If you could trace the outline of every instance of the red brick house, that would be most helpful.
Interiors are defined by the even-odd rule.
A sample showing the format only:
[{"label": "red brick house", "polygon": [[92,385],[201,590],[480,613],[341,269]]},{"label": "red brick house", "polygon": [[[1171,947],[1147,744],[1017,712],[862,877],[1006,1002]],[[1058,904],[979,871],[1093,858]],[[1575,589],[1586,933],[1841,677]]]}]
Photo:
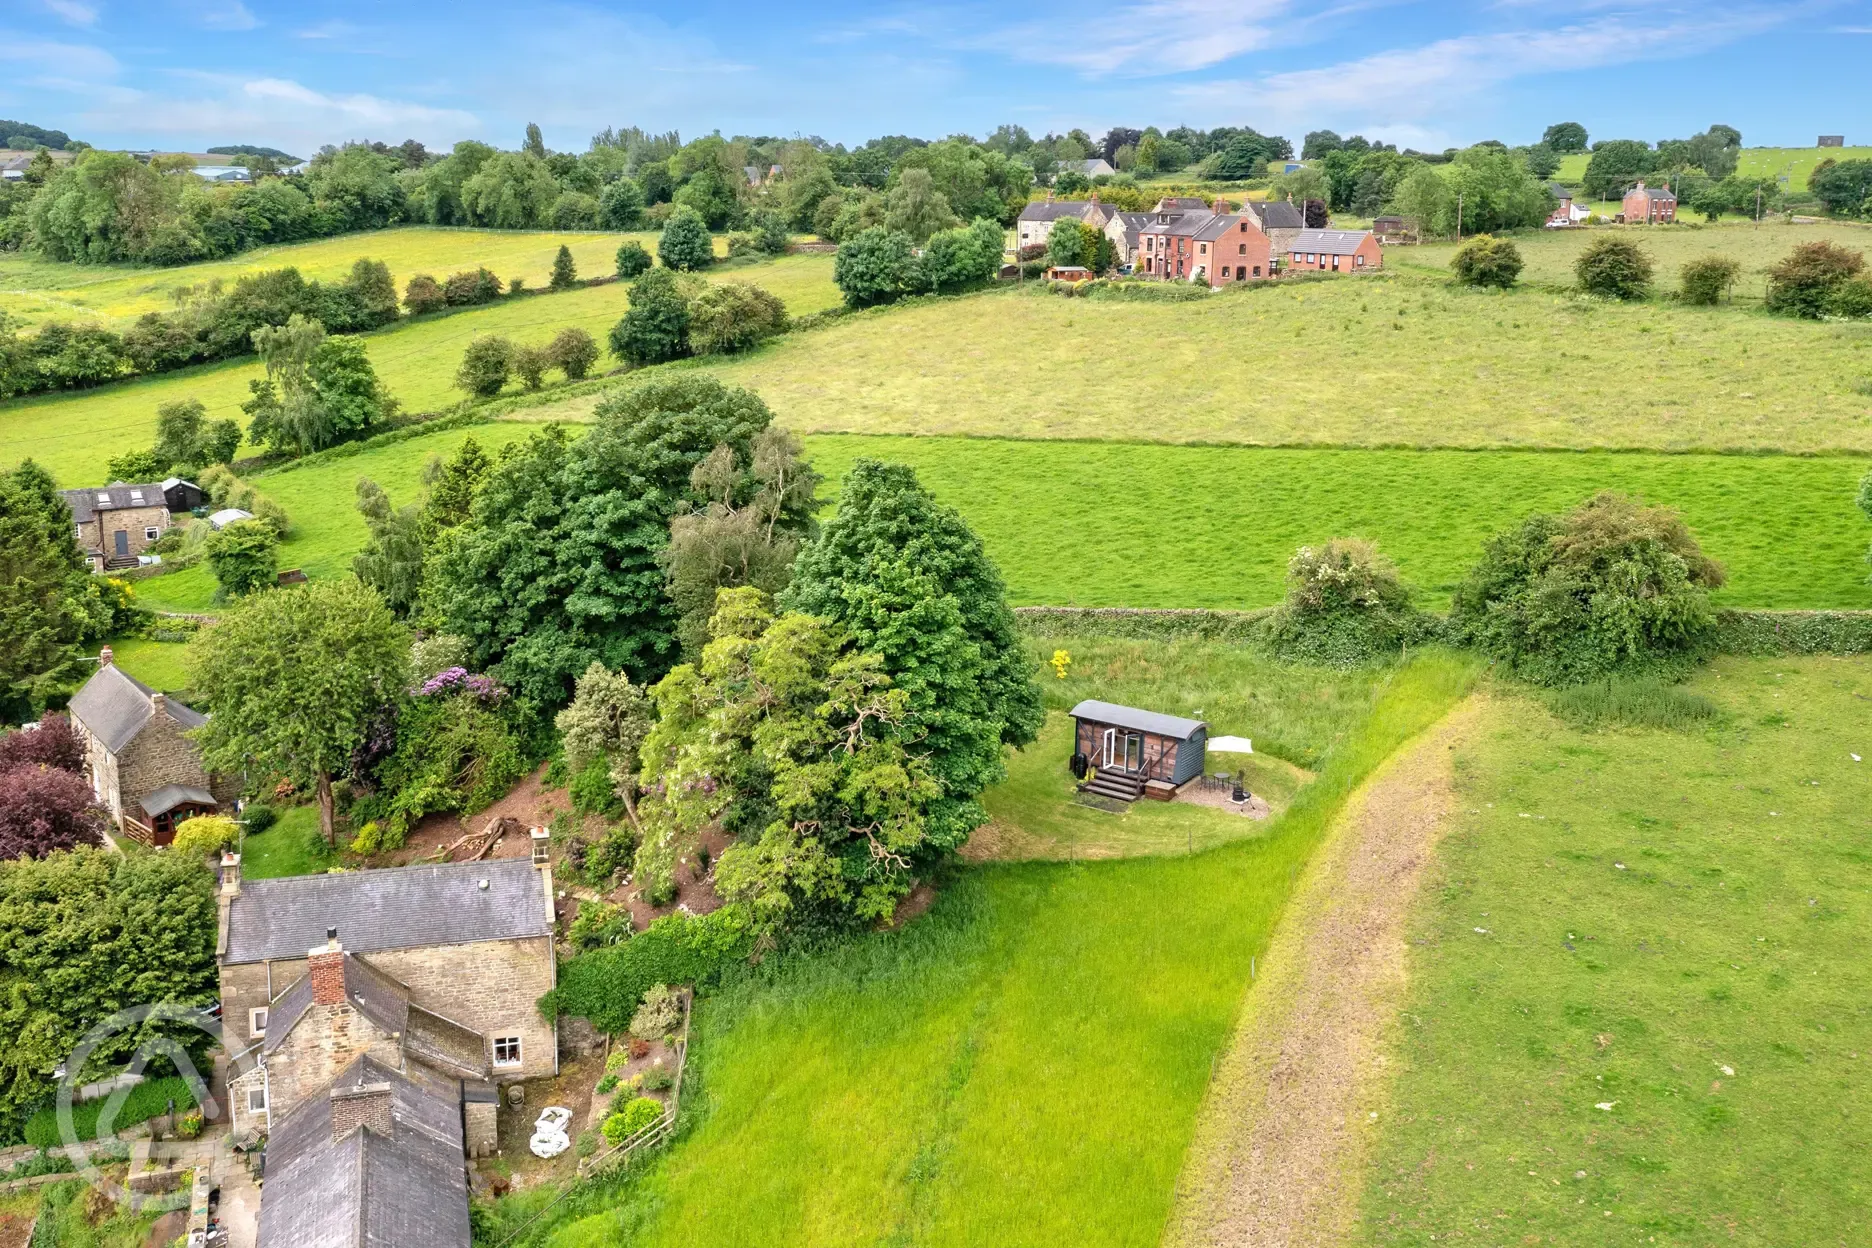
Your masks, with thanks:
[{"label": "red brick house", "polygon": [[1205,280],[1213,289],[1243,281],[1264,280],[1272,275],[1271,241],[1249,215],[1215,215],[1193,235],[1196,247],[1192,280]]},{"label": "red brick house", "polygon": [[1626,223],[1639,223],[1650,224],[1674,222],[1677,208],[1677,197],[1667,188],[1649,188],[1642,180],[1625,195],[1623,202],[1623,218]]},{"label": "red brick house", "polygon": [[1302,230],[1295,237],[1286,256],[1287,269],[1298,272],[1351,272],[1376,271],[1382,267],[1382,251],[1376,236],[1369,231],[1319,230]]}]

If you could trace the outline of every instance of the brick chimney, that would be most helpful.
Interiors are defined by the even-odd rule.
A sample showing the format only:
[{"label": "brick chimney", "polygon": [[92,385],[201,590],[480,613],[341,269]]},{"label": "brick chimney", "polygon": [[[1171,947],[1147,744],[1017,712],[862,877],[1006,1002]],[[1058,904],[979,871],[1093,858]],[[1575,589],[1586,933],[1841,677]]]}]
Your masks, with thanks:
[{"label": "brick chimney", "polygon": [[550,832],[546,827],[536,826],[530,829],[531,861],[535,867],[543,867],[549,865]]},{"label": "brick chimney", "polygon": [[231,851],[224,851],[221,858],[221,895],[228,898],[239,897],[241,889],[241,855]]},{"label": "brick chimney", "polygon": [[99,663],[100,667],[110,666],[113,663],[114,655],[112,648],[108,646],[104,646],[99,653]]},{"label": "brick chimney", "polygon": [[307,963],[314,1003],[324,1005],[342,1004],[346,998],[344,964],[344,954],[337,938],[337,928],[328,928],[327,942],[324,948],[311,950],[308,954]]},{"label": "brick chimney", "polygon": [[153,692],[150,696],[150,701],[153,717],[158,717],[166,715],[166,699],[164,694],[160,692]]},{"label": "brick chimney", "polygon": [[333,1087],[330,1091],[332,1138],[336,1142],[356,1129],[363,1128],[385,1137],[393,1133],[393,1095],[390,1083],[380,1082],[346,1087]]},{"label": "brick chimney", "polygon": [[1050,203],[1054,201],[1054,193],[1050,188],[1046,194],[1046,202]]},{"label": "brick chimney", "polygon": [[1226,199],[1219,197],[1214,204],[1214,210],[1217,215],[1229,215],[1232,211]]}]

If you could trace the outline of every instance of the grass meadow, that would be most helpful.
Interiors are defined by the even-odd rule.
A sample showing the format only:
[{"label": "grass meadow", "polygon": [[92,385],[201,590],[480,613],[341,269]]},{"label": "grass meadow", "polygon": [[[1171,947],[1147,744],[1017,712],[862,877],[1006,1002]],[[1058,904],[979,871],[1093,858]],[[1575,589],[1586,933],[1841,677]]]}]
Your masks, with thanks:
[{"label": "grass meadow", "polygon": [[[1872,323],[1814,324],[1731,307],[1693,308],[1660,302],[1617,306],[1530,288],[1504,293],[1458,289],[1441,277],[1409,271],[1233,292],[1193,303],[1114,302],[1005,290],[858,315],[811,333],[791,335],[749,356],[706,367],[761,394],[789,426],[804,432],[902,433],[1274,445],[1623,448],[1667,450],[1872,451]],[[549,414],[580,415],[597,400],[589,394],[550,405]]]},{"label": "grass meadow", "polygon": [[[656,233],[507,231],[411,226],[258,249],[227,260],[167,268],[112,265],[80,265],[36,260],[17,252],[0,253],[0,309],[30,325],[48,319],[111,323],[128,322],[147,312],[170,310],[185,291],[216,281],[229,284],[245,274],[294,266],[308,279],[335,280],[344,277],[359,257],[385,261],[401,289],[411,276],[424,272],[440,280],[455,272],[484,265],[504,280],[521,276],[529,287],[544,287],[560,245],[569,247],[581,276],[590,277],[613,273],[615,252],[623,240],[633,237],[654,253]],[[718,254],[725,254],[726,238],[717,240]]]},{"label": "grass meadow", "polygon": [[[1656,288],[1660,294],[1678,291],[1682,267],[1691,260],[1719,254],[1736,259],[1743,269],[1732,298],[1746,304],[1759,304],[1766,294],[1766,270],[1803,242],[1825,241],[1863,252],[1872,250],[1872,228],[1845,222],[1790,224],[1777,219],[1757,225],[1741,222],[1704,225],[1697,219],[1674,225],[1634,227],[1617,231],[1620,236],[1634,240],[1654,261]],[[1607,231],[1595,229],[1519,231],[1512,237],[1525,262],[1521,282],[1553,290],[1571,290],[1575,284],[1574,263],[1587,244]],[[1386,263],[1403,270],[1421,270],[1445,275],[1457,245],[1452,242],[1386,249]]]},{"label": "grass meadow", "polygon": [[1872,1019],[1864,934],[1872,918],[1872,762],[1864,705],[1872,695],[1872,665],[1861,659],[1718,660],[1690,685],[1723,708],[1720,723],[1690,732],[1569,729],[1530,697],[1499,698],[1491,730],[1458,756],[1459,806],[1415,918],[1392,1098],[1383,1116],[1364,1202],[1362,1244],[1413,1245],[1450,1242],[1574,1244],[1864,1244],[1872,1232],[1865,1159],[1872,1146]]},{"label": "grass meadow", "polygon": [[[1821,161],[1829,158],[1840,161],[1872,159],[1872,147],[1858,146],[1842,148],[1743,148],[1739,155],[1737,172],[1744,177],[1789,177],[1788,190],[1806,191],[1811,171]],[[1565,185],[1576,186],[1583,180],[1590,157],[1590,153],[1576,153],[1563,156],[1555,178]]]},{"label": "grass meadow", "polygon": [[[258,361],[245,358],[82,391],[40,396],[0,404],[0,466],[31,456],[47,467],[62,483],[73,487],[104,481],[106,462],[114,455],[152,443],[158,405],[187,398],[201,399],[211,418],[245,419],[238,406],[250,396],[249,382],[264,374]],[[390,327],[364,336],[374,367],[392,395],[410,412],[450,409],[465,397],[454,385],[454,376],[468,342],[483,334],[500,334],[526,343],[543,343],[562,328],[577,325],[600,342],[628,307],[628,284],[612,284],[527,297]],[[805,315],[839,303],[831,278],[832,256],[792,255],[761,263],[718,268],[709,274],[710,280],[753,282],[781,298],[795,315]],[[523,387],[515,380],[507,393],[519,393]]]},{"label": "grass meadow", "polygon": [[[936,495],[962,512],[999,563],[1016,604],[1236,608],[1271,605],[1283,595],[1286,562],[1299,545],[1338,536],[1370,537],[1397,562],[1425,605],[1441,609],[1490,536],[1535,511],[1563,509],[1605,488],[1676,506],[1731,577],[1717,602],[1744,607],[1872,608],[1864,557],[1872,532],[1852,501],[1866,462],[1856,458],[1603,453],[1303,450],[946,438],[807,437],[808,456],[828,481],[821,495],[835,501],[837,483],[860,456],[911,464]],[[280,565],[318,577],[344,575],[367,533],[354,505],[357,478],[376,479],[399,505],[416,499],[426,458],[451,452],[470,433],[490,449],[529,435],[538,425],[503,421],[397,442],[312,466],[256,475],[252,483],[286,507],[295,529],[280,551]],[[214,584],[205,564],[138,583],[139,598],[160,610],[211,611]]]},{"label": "grass meadow", "polygon": [[[520,1242],[557,1248],[713,1244],[1152,1245],[1158,1243],[1213,1058],[1231,1033],[1258,954],[1290,893],[1294,874],[1354,786],[1402,742],[1439,718],[1468,687],[1475,669],[1452,656],[1429,655],[1386,677],[1361,722],[1332,750],[1319,775],[1266,835],[1195,855],[1074,864],[1027,864],[963,869],[924,918],[826,952],[776,956],[699,1004],[686,1108],[695,1112],[684,1137],[639,1177],[601,1186],[557,1208]],[[537,1195],[504,1203],[495,1240],[539,1204]]]}]

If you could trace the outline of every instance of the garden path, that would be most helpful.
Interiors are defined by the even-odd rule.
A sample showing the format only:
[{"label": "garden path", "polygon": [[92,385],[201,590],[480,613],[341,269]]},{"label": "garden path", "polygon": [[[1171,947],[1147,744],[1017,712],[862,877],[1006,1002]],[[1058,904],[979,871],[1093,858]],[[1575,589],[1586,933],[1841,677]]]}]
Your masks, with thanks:
[{"label": "garden path", "polygon": [[1260,1248],[1299,1248],[1347,1243],[1356,1220],[1363,1161],[1384,1100],[1387,1035],[1404,994],[1406,919],[1452,803],[1455,753],[1475,730],[1487,703],[1478,694],[1388,761],[1353,797],[1303,879],[1262,962],[1234,1039],[1221,1059],[1201,1114],[1164,1239],[1168,1248],[1250,1245]]}]

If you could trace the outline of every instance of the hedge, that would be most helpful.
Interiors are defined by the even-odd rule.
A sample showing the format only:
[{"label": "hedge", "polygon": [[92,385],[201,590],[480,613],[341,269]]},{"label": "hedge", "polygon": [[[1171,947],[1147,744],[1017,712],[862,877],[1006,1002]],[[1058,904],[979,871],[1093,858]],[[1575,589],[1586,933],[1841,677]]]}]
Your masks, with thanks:
[{"label": "hedge", "polygon": [[[168,1100],[174,1099],[179,1113],[196,1105],[196,1100],[187,1080],[176,1075],[165,1078],[148,1080],[133,1087],[126,1095],[113,1123],[113,1131],[122,1131],[166,1113]],[[24,1136],[28,1144],[43,1149],[55,1148],[63,1144],[57,1121],[55,1106],[47,1106],[34,1113],[25,1123]],[[109,1098],[105,1097],[72,1105],[73,1126],[79,1141],[96,1139],[99,1117]]]},{"label": "hedge", "polygon": [[1803,655],[1853,655],[1872,652],[1872,611],[1772,611],[1722,610],[1717,613],[1716,649],[1719,653],[1744,656]]},{"label": "hedge", "polygon": [[707,986],[727,967],[748,957],[755,942],[747,910],[733,905],[704,915],[672,914],[659,919],[624,943],[587,952],[561,963],[558,986],[540,999],[539,1009],[549,1019],[564,1015],[586,1018],[602,1031],[616,1033],[625,1031],[646,990],[657,984]]}]

